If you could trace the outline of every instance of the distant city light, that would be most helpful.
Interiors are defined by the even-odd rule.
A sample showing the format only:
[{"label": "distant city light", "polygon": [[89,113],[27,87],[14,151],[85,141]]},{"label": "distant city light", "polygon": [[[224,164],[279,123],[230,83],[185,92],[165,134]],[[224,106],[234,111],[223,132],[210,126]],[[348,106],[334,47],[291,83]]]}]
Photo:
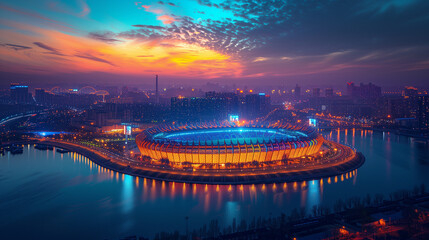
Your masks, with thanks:
[{"label": "distant city light", "polygon": [[124,127],[124,135],[132,135],[132,126],[126,125]]},{"label": "distant city light", "polygon": [[229,121],[232,122],[238,122],[239,120],[239,115],[235,115],[231,114],[229,116]]},{"label": "distant city light", "polygon": [[10,89],[23,88],[28,88],[28,86],[20,85],[14,85],[16,86],[11,86]]},{"label": "distant city light", "polygon": [[309,121],[309,126],[316,127],[317,123],[317,120],[312,118],[310,118]]},{"label": "distant city light", "polygon": [[40,131],[36,132],[31,132],[37,135],[42,137],[55,135],[58,134],[64,134],[67,132],[55,132],[43,131]]}]

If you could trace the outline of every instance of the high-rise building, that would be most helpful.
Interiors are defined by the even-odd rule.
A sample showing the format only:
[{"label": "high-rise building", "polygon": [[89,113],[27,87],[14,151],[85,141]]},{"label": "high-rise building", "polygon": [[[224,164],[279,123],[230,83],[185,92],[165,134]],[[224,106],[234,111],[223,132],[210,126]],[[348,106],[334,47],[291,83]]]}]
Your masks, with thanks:
[{"label": "high-rise building", "polygon": [[314,88],[313,91],[313,97],[320,97],[320,91],[321,93],[320,88]]},{"label": "high-rise building", "polygon": [[325,91],[325,96],[328,97],[333,97],[334,93],[332,88],[326,88]]},{"label": "high-rise building", "polygon": [[158,81],[158,75],[156,75],[156,104],[159,104],[159,96]]},{"label": "high-rise building", "polygon": [[405,87],[402,94],[404,98],[408,112],[407,117],[416,118],[418,117],[418,106],[419,102],[418,95],[418,89],[414,87]]},{"label": "high-rise building", "polygon": [[35,90],[35,97],[36,103],[41,104],[46,104],[48,101],[48,93],[43,89],[38,88],[36,89]]},{"label": "high-rise building", "polygon": [[417,112],[417,117],[418,125],[420,130],[429,130],[429,96],[427,95],[419,95],[417,98],[418,105]]},{"label": "high-rise building", "polygon": [[294,94],[296,98],[300,98],[301,96],[301,88],[297,83],[294,90]]},{"label": "high-rise building", "polygon": [[267,113],[270,109],[271,102],[270,97],[270,96],[263,93],[259,93],[261,94],[249,94],[245,96],[244,116],[248,118],[248,119],[252,119],[260,116]]},{"label": "high-rise building", "polygon": [[17,103],[29,103],[31,99],[31,95],[28,91],[28,86],[17,84],[19,83],[11,83],[10,86],[10,94],[12,102]]},{"label": "high-rise building", "polygon": [[381,97],[381,87],[375,85],[371,83],[367,84],[365,84],[361,83],[359,86],[355,86],[353,82],[348,82],[347,85],[347,95],[351,97],[356,97],[368,99],[376,99],[380,97]]},{"label": "high-rise building", "polygon": [[347,95],[350,96],[354,96],[355,94],[355,90],[356,88],[353,82],[348,82],[347,85]]},{"label": "high-rise building", "polygon": [[174,118],[179,119],[196,120],[194,119],[203,120],[219,120],[226,119],[229,113],[242,116],[247,119],[251,119],[265,115],[271,110],[271,100],[270,96],[263,93],[242,95],[230,92],[219,93],[212,91],[214,92],[207,92],[205,97],[192,97],[188,98],[182,97],[175,97],[171,98],[171,111]]},{"label": "high-rise building", "polygon": [[360,96],[361,97],[368,99],[376,99],[380,97],[381,97],[381,87],[375,85],[371,83],[364,85],[366,84],[361,83],[359,88]]}]

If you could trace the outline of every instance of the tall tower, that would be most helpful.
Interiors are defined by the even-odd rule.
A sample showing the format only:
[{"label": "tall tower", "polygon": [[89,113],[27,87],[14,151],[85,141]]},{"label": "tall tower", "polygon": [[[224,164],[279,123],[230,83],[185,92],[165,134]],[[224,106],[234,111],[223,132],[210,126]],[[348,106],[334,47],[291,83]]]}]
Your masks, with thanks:
[{"label": "tall tower", "polygon": [[156,75],[156,104],[159,104],[159,97],[158,82],[158,75]]}]

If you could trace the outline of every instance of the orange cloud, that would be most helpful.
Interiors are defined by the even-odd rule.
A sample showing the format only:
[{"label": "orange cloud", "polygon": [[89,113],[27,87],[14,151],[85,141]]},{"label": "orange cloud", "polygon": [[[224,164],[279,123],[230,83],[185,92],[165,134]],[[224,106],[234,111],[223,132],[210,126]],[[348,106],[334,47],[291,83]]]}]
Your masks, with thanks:
[{"label": "orange cloud", "polygon": [[168,15],[161,15],[163,16],[158,16],[157,19],[158,20],[162,21],[164,25],[165,24],[170,24],[176,21],[176,19]]},{"label": "orange cloud", "polygon": [[142,5],[142,6],[145,10],[145,11],[157,14],[162,14],[163,12],[163,10],[161,9],[153,9],[152,6],[148,5]]},{"label": "orange cloud", "polygon": [[[0,46],[0,70],[8,72],[33,73],[65,73],[88,72],[102,72],[127,75],[149,75],[155,72],[165,75],[196,78],[240,77],[242,71],[242,66],[240,62],[230,56],[196,45],[177,40],[157,40],[155,45],[152,41],[144,42],[124,39],[116,44],[110,44],[83,36],[70,35],[59,31],[40,28],[32,25],[14,23],[7,29],[0,29],[0,42],[30,47],[19,51],[6,47]],[[51,54],[57,52],[62,54]]]}]

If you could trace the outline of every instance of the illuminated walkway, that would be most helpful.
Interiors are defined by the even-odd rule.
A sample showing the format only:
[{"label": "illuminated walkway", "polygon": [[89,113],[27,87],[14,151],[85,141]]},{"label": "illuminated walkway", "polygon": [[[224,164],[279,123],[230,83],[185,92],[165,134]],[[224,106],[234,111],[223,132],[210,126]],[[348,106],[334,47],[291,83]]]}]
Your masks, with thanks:
[{"label": "illuminated walkway", "polygon": [[335,145],[340,153],[334,157],[335,159],[330,159],[319,165],[301,167],[275,168],[255,170],[242,169],[226,170],[213,170],[209,171],[203,170],[190,171],[164,168],[159,166],[157,167],[149,167],[137,161],[131,161],[111,154],[106,152],[101,152],[88,147],[73,143],[54,140],[46,140],[41,142],[82,154],[90,159],[95,163],[106,168],[122,173],[130,175],[163,181],[168,181],[207,184],[246,184],[269,183],[278,183],[302,181],[317,179],[339,175],[350,172],[360,167],[364,163],[365,157],[360,153],[356,153],[351,149],[345,146],[331,142],[330,143]]}]

